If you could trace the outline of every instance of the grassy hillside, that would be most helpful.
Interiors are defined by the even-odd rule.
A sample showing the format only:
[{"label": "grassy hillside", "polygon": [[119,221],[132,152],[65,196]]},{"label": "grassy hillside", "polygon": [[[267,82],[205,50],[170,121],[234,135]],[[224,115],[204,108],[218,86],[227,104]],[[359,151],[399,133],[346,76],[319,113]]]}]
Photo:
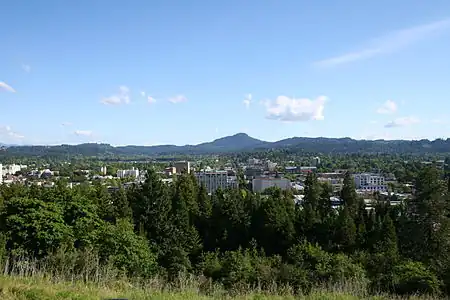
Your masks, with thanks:
[{"label": "grassy hillside", "polygon": [[[134,300],[149,299],[171,299],[175,300],[206,299],[310,299],[324,300],[329,299],[397,299],[406,299],[386,296],[366,297],[359,292],[350,290],[345,291],[337,289],[321,290],[317,290],[307,296],[296,297],[289,295],[280,296],[261,294],[256,292],[248,293],[241,293],[235,296],[226,295],[220,290],[213,291],[208,295],[204,295],[200,293],[198,288],[188,285],[183,288],[163,289],[154,286],[150,283],[150,287],[137,287],[125,282],[116,282],[112,284],[101,284],[103,285],[68,282],[55,282],[42,277],[38,277],[0,276],[0,299],[9,300],[43,300],[64,299],[89,300],[110,299],[114,298]],[[410,297],[409,299],[436,299],[431,297]]]}]

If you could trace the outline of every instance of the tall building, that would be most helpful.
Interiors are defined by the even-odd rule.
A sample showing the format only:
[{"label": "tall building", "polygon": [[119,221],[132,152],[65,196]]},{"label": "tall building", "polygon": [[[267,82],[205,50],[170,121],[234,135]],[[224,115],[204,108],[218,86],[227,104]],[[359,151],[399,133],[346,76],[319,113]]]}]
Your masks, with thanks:
[{"label": "tall building", "polygon": [[289,179],[285,178],[262,177],[261,177],[252,180],[252,188],[253,192],[257,192],[261,193],[262,192],[268,188],[275,187],[277,187],[283,190],[289,189],[291,187],[291,183]]},{"label": "tall building", "polygon": [[204,171],[202,172],[195,173],[195,177],[196,177],[199,185],[203,184],[205,187],[208,193],[213,193],[219,188],[223,189],[230,188],[237,188],[238,184],[235,176],[228,176],[228,171]]},{"label": "tall building", "polygon": [[190,173],[190,162],[188,161],[182,161],[174,163],[174,166],[176,169],[177,174],[186,173]]},{"label": "tall building", "polygon": [[107,173],[107,167],[106,166],[102,166],[100,170],[101,175],[106,175]]},{"label": "tall building", "polygon": [[355,183],[356,190],[371,191],[386,191],[387,187],[385,181],[385,177],[381,175],[377,174],[367,173],[363,173],[359,174],[355,174],[353,175]]}]

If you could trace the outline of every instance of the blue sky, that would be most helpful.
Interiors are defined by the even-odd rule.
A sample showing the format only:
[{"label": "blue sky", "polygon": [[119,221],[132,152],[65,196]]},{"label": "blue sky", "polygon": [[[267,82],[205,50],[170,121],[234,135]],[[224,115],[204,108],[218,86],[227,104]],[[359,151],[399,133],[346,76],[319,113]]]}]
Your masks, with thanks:
[{"label": "blue sky", "polygon": [[17,0],[3,2],[0,14],[1,37],[0,42],[0,143],[31,144],[77,143],[99,141],[115,145],[194,144],[241,132],[269,141],[295,136],[310,136],[403,139],[450,137],[450,0],[387,0],[371,1],[231,0],[227,1],[143,0],[122,1],[114,0],[83,0],[71,1],[49,0],[31,1]]}]

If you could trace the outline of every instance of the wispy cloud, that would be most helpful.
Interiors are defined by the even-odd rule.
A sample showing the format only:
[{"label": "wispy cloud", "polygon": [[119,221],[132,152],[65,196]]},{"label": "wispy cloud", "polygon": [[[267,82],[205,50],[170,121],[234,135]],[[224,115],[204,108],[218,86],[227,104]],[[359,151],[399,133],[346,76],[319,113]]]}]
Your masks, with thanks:
[{"label": "wispy cloud", "polygon": [[152,103],[151,104],[156,102],[157,100],[154,98],[150,96],[148,96],[147,99],[148,103]]},{"label": "wispy cloud", "polygon": [[144,97],[146,96],[146,92],[145,91],[141,91],[140,94],[143,98]]},{"label": "wispy cloud", "polygon": [[126,86],[121,86],[119,87],[119,91],[117,94],[107,97],[103,98],[100,102],[106,105],[113,105],[126,104],[130,103],[130,98],[129,93],[130,95],[130,89]]},{"label": "wispy cloud", "polygon": [[415,117],[410,116],[408,117],[404,117],[398,118],[392,121],[387,123],[384,127],[387,128],[392,128],[399,127],[408,126],[419,123],[420,121],[419,119]]},{"label": "wispy cloud", "polygon": [[247,94],[244,99],[243,102],[244,105],[248,110],[252,102],[252,94]]},{"label": "wispy cloud", "polygon": [[9,126],[0,126],[0,136],[2,136],[6,138],[19,139],[23,139],[24,137],[24,136],[12,130],[13,129]]},{"label": "wispy cloud", "polygon": [[30,73],[31,71],[31,66],[27,64],[22,64],[21,67],[23,70],[24,71],[27,73]]},{"label": "wispy cloud", "polygon": [[316,62],[315,65],[325,67],[334,66],[371,58],[378,55],[396,52],[402,49],[420,41],[434,34],[440,33],[446,30],[450,29],[450,19],[447,19],[435,22],[390,32],[385,35],[375,39],[370,40],[365,47],[360,50],[333,57]]},{"label": "wispy cloud", "polygon": [[382,114],[391,114],[396,112],[397,110],[397,105],[394,101],[390,100],[387,100],[384,104],[377,109],[377,113]]},{"label": "wispy cloud", "polygon": [[4,90],[8,92],[14,93],[16,92],[14,88],[13,88],[9,85],[4,82],[0,82],[0,90]]},{"label": "wispy cloud", "polygon": [[168,99],[168,101],[175,104],[185,102],[187,101],[187,98],[183,95],[178,95],[173,97],[172,97]]},{"label": "wispy cloud", "polygon": [[67,127],[72,126],[72,123],[70,122],[64,122],[60,124],[62,125],[60,126]]},{"label": "wispy cloud", "polygon": [[449,121],[446,119],[435,119],[431,120],[431,123],[440,125],[444,125],[449,124]]},{"label": "wispy cloud", "polygon": [[75,129],[74,134],[78,136],[82,136],[89,137],[93,135],[93,132],[90,130],[76,130]]}]

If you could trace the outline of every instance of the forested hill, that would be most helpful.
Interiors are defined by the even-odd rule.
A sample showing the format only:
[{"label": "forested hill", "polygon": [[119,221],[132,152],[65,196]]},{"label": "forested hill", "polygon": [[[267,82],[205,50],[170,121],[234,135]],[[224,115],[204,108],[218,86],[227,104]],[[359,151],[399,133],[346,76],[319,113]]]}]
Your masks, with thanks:
[{"label": "forested hill", "polygon": [[412,154],[435,153],[450,153],[450,138],[445,139],[409,141],[403,140],[357,140],[349,138],[315,138],[295,137],[274,142],[269,142],[256,139],[242,133],[221,138],[210,142],[194,145],[177,146],[173,145],[143,146],[126,146],[114,147],[108,144],[91,143],[75,145],[41,146],[10,146],[0,152],[0,156],[61,156],[70,155],[93,156],[119,156],[150,155],[185,154],[208,154],[277,149],[287,149],[294,152],[323,153],[405,153]]}]

